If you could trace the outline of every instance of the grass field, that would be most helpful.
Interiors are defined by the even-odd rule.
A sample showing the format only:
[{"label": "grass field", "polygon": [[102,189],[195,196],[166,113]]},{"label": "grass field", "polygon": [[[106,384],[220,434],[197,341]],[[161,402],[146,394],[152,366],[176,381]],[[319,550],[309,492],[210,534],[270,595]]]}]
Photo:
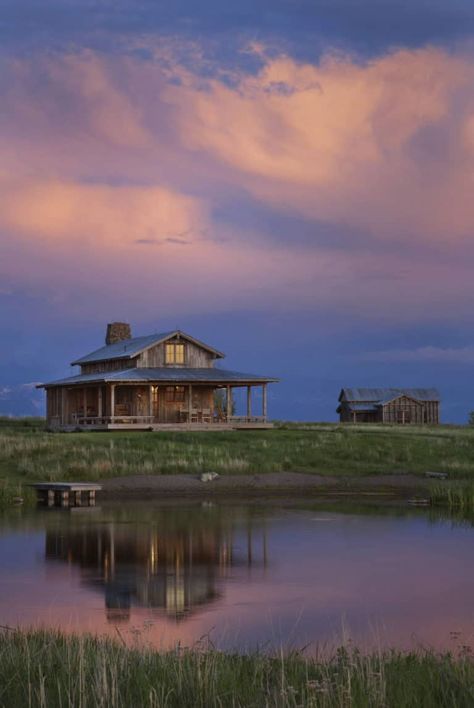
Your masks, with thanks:
[{"label": "grass field", "polygon": [[108,432],[48,433],[41,419],[0,419],[0,488],[14,490],[18,483],[41,480],[95,480],[124,475],[194,473],[213,471],[224,474],[259,473],[286,471],[351,476],[403,473],[423,474],[427,471],[447,472],[451,480],[474,480],[474,429],[469,427],[342,426],[333,424],[282,424],[270,431],[197,432]]},{"label": "grass field", "polygon": [[5,631],[0,634],[0,707],[27,706],[31,708],[55,708],[61,706],[88,708],[162,707],[173,708],[281,708],[378,707],[395,708],[468,708],[474,704],[474,663],[467,653],[454,659],[451,655],[389,653],[364,657],[356,652],[341,649],[330,659],[317,661],[297,654],[274,657],[264,655],[227,655],[207,649],[161,653],[145,649],[131,649],[117,643],[90,638],[68,638],[54,633]]}]

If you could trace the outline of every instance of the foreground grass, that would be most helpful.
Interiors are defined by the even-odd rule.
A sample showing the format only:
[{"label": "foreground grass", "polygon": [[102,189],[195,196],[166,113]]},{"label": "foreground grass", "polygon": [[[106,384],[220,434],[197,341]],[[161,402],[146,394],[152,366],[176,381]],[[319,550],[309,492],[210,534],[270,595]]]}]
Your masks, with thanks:
[{"label": "foreground grass", "polygon": [[465,427],[412,427],[316,425],[284,426],[268,431],[200,432],[155,433],[147,432],[81,433],[47,433],[41,420],[22,420],[0,419],[0,481],[16,483],[42,480],[73,479],[96,480],[114,476],[149,474],[197,473],[212,470],[222,474],[257,473],[288,471],[351,476],[402,473],[423,474],[426,470],[448,472],[450,479],[474,479],[474,429]]},{"label": "foreground grass", "polygon": [[318,661],[305,658],[298,654],[276,657],[263,655],[229,655],[210,650],[160,653],[147,649],[129,649],[117,643],[90,637],[70,638],[49,632],[6,632],[0,633],[0,707],[23,706],[47,708],[70,706],[115,708],[122,707],[215,708],[314,707],[342,707],[433,708],[437,707],[462,708],[472,706],[474,701],[474,664],[469,656],[437,655],[433,653],[409,654],[393,652],[365,657],[355,651],[339,650],[332,659]]}]

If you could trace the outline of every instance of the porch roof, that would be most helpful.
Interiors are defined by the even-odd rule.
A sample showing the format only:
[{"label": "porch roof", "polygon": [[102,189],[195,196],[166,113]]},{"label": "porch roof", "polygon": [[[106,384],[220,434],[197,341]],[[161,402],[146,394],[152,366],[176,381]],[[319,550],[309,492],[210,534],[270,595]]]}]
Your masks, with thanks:
[{"label": "porch roof", "polygon": [[116,371],[86,374],[73,376],[38,385],[38,388],[45,388],[50,386],[71,385],[79,385],[97,383],[142,383],[151,384],[156,382],[177,384],[186,383],[233,384],[252,384],[278,382],[276,378],[262,376],[214,368],[182,368],[163,367],[159,368],[134,368]]}]

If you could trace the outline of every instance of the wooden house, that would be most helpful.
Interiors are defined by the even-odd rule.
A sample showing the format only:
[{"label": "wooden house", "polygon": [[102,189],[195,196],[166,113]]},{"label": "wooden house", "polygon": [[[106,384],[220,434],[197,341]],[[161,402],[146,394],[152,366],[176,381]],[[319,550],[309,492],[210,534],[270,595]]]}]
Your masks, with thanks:
[{"label": "wooden house", "polygon": [[[225,356],[220,351],[179,330],[131,338],[130,326],[123,323],[108,324],[105,346],[72,362],[80,368],[79,374],[38,386],[46,389],[47,403],[47,421],[50,428],[62,430],[89,429],[173,429],[194,428],[267,428],[272,426],[267,420],[267,385],[277,379],[221,369],[214,364]],[[246,413],[241,416],[234,415],[232,389],[246,387]],[[252,389],[261,387],[261,413],[255,413],[252,406]]]},{"label": "wooden house", "polygon": [[439,416],[440,396],[436,389],[428,388],[342,388],[339,397],[339,405],[337,409],[341,422],[364,423],[431,424],[439,424]]}]

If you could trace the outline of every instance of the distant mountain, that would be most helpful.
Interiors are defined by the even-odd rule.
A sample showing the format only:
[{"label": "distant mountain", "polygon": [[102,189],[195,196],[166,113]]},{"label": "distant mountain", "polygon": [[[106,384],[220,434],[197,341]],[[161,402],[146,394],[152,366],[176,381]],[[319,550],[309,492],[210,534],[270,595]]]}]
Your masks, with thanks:
[{"label": "distant mountain", "polygon": [[44,415],[44,392],[35,388],[36,381],[17,385],[0,385],[0,415],[5,416],[33,416]]}]

